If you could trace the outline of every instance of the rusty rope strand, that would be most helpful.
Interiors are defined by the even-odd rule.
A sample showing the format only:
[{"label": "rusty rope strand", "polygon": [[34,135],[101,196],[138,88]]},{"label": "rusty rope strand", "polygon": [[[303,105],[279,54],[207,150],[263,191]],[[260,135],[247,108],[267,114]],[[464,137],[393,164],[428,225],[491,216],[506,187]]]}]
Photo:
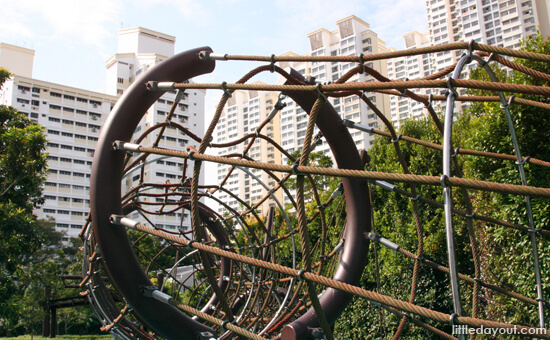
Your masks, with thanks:
[{"label": "rusty rope strand", "polygon": [[[431,185],[441,185],[440,177],[434,176],[392,173],[388,173],[347,169],[339,169],[311,166],[296,166],[294,170],[304,174],[334,176],[355,178],[374,179],[408,183],[413,183]],[[550,198],[550,188],[526,186],[477,180],[453,177],[448,179],[448,183],[452,186],[491,192],[510,194],[537,196],[546,198]],[[254,168],[282,172],[292,173],[292,167],[287,165],[232,159],[224,157],[210,155],[198,153],[195,153],[191,156],[196,159],[226,164],[237,165]],[[137,151],[163,155],[167,155],[184,158],[189,158],[188,152],[160,148],[146,147],[141,146]]]},{"label": "rusty rope strand", "polygon": [[[303,279],[312,281],[319,284],[346,292],[407,312],[412,313],[439,322],[447,324],[449,321],[450,315],[389,297],[342,282],[337,281],[309,272],[302,272],[301,275]],[[237,261],[279,272],[289,276],[296,277],[300,274],[299,270],[293,269],[279,264],[263,261],[227,251],[196,242],[189,243],[186,239],[160,231],[144,225],[136,224],[134,228],[143,232],[160,237],[181,245],[201,250]],[[536,328],[468,317],[457,317],[456,321],[462,324],[478,328],[482,326],[489,328],[517,329],[526,334],[536,334],[528,331],[536,331]],[[543,339],[550,339],[550,335],[544,334],[538,336]]]},{"label": "rusty rope strand", "polygon": [[[356,82],[340,84],[335,83],[324,85],[323,89],[328,92],[332,91],[349,90],[367,90],[365,91],[399,89],[403,90],[411,88],[440,88],[444,89],[448,88],[448,84],[447,80],[429,80],[416,79],[405,81],[397,80],[386,82]],[[520,93],[550,96],[550,88],[544,86],[504,83],[497,83],[486,81],[459,79],[453,79],[448,83],[454,88],[466,88]],[[311,85],[271,85],[258,83],[248,84],[235,83],[225,85],[230,91],[239,90],[280,91],[317,92],[317,86]],[[178,83],[173,86],[178,89],[219,89],[222,84],[214,83]]]},{"label": "rusty rope strand", "polygon": [[[307,223],[307,218],[305,208],[304,185],[305,177],[297,173],[296,184],[296,207],[298,218],[298,228],[300,232],[300,238],[302,249],[302,262],[303,270],[307,272],[311,271],[311,254],[309,241],[310,239]],[[299,161],[299,165],[306,166],[309,159],[310,148],[313,136],[314,127],[320,110],[324,103],[323,97],[319,96],[315,102],[310,112],[302,152]],[[326,338],[330,340],[334,340],[331,328],[319,301],[317,294],[317,290],[313,282],[307,280],[306,284],[309,296],[322,329]]]}]

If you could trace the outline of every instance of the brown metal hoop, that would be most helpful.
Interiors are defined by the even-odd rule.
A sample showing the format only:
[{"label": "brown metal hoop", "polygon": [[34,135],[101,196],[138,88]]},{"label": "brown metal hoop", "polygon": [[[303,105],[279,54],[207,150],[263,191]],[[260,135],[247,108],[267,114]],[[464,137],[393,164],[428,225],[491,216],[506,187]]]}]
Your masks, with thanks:
[{"label": "brown metal hoop", "polygon": [[94,235],[107,271],[113,283],[124,297],[133,310],[147,325],[166,338],[195,339],[198,332],[214,332],[211,328],[191,319],[173,306],[143,296],[144,288],[152,285],[135,256],[125,228],[121,226],[112,225],[109,220],[111,215],[121,214],[122,210],[120,198],[121,194],[120,184],[122,179],[124,152],[113,150],[113,143],[118,140],[129,142],[139,122],[150,106],[161,96],[162,92],[148,92],[145,85],[149,81],[183,81],[199,75],[212,72],[215,66],[214,61],[204,61],[199,58],[199,52],[212,49],[206,46],[178,54],[164,61],[147,72],[133,84],[119,100],[106,121],[99,138],[93,162],[90,189],[90,204]]}]

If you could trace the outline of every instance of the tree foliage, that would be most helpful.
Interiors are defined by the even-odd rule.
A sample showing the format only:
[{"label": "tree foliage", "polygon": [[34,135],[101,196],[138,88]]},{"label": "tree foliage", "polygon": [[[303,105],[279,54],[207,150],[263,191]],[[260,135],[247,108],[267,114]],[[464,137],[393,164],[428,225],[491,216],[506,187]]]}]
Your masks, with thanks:
[{"label": "tree foliage", "polygon": [[[536,295],[532,249],[528,233],[476,220],[474,226],[479,245],[484,280],[535,299]],[[464,148],[515,155],[508,121],[499,103],[474,102],[454,123],[453,145]],[[410,199],[373,186],[374,224],[377,232],[412,252],[416,252],[417,238]],[[402,255],[373,244],[377,251],[378,265],[372,251],[362,281],[363,288],[408,301],[414,262]],[[400,319],[357,297],[336,325],[336,333],[343,338],[366,339],[391,338],[397,329]],[[537,108],[511,104],[511,115],[522,156],[550,160],[550,119],[545,118],[549,112]],[[482,290],[480,317],[506,322],[538,327],[537,306],[528,305],[490,290]],[[506,195],[469,191],[474,212],[507,221],[528,226],[524,196]],[[465,177],[503,183],[521,184],[518,168],[514,161],[498,160],[480,157],[460,156],[459,161],[463,169]],[[420,276],[415,304],[450,314],[452,307],[448,276],[423,265]],[[424,257],[447,266],[447,255],[443,212],[419,202],[421,219],[424,230]],[[440,176],[441,172],[441,152],[401,141],[400,146],[411,173]],[[369,152],[371,159],[369,169],[388,172],[402,172],[393,146],[386,138],[380,137]],[[454,217],[458,271],[474,277],[472,259],[464,218]],[[441,144],[440,134],[430,120],[413,121],[409,120],[401,127],[401,134]],[[543,281],[543,297],[550,297],[550,283],[545,278],[549,270],[550,248],[549,241],[538,235],[538,245]],[[550,187],[550,172],[547,168],[527,163],[525,168],[528,186]],[[491,66],[500,82],[549,86],[548,82],[530,77],[518,72],[510,74],[496,66]],[[531,197],[536,228],[549,229],[548,200]],[[550,39],[540,36],[524,40],[522,49],[550,55]],[[424,186],[419,189],[419,194],[439,202],[443,201],[441,188]],[[418,327],[408,326],[404,339],[436,338],[431,334]],[[460,286],[465,314],[471,314],[471,287],[461,282]],[[550,75],[550,64],[524,60],[514,61]],[[470,79],[491,80],[482,68],[473,69]],[[453,190],[454,207],[463,209],[460,190]],[[549,97],[522,94],[515,96],[548,103]],[[490,91],[470,90],[471,95],[496,95]],[[406,184],[397,186],[407,190]]]},{"label": "tree foliage", "polygon": [[[373,208],[373,227],[375,232],[396,243],[402,248],[415,253],[417,249],[418,239],[411,201],[408,197],[371,185]],[[369,259],[362,278],[361,284],[363,288],[403,300],[408,302],[411,289],[414,261],[376,244],[371,244]],[[354,298],[353,302],[337,323],[337,332],[344,338],[355,338],[376,339],[390,337],[396,332],[400,318],[383,311],[360,298]],[[453,308],[450,298],[449,283],[446,275],[423,266],[419,274],[416,303],[422,306],[445,312]],[[424,253],[423,257],[442,264],[446,264],[446,255],[444,222],[442,214],[425,204],[419,202],[419,212],[423,230]],[[410,143],[400,143],[400,147],[410,172],[416,174],[436,175],[441,173],[442,156],[440,152]],[[370,161],[366,170],[396,173],[404,173],[396,154],[394,145],[387,138],[377,138],[373,146],[369,151]],[[437,143],[441,142],[440,134],[431,120],[409,120],[400,129],[401,134]],[[439,187],[417,187],[418,194],[437,201],[442,201],[442,194]],[[415,327],[407,332],[407,338],[422,339],[429,338],[431,334]],[[409,185],[397,185],[406,190],[410,190]]]},{"label": "tree foliage", "polygon": [[[0,250],[0,315],[0,327],[10,323],[10,316],[16,312],[15,306],[10,303],[11,297],[16,296],[20,288],[17,279],[21,276],[24,266],[33,261],[33,254],[39,250],[46,237],[45,229],[36,229],[36,218],[31,212],[41,201],[41,186],[45,178],[46,164],[46,156],[44,152],[46,140],[43,130],[39,125],[31,121],[11,107],[1,105],[0,110]],[[0,72],[0,80],[4,81],[10,76],[9,72],[2,68]]]},{"label": "tree foliage", "polygon": [[[503,286],[535,299],[536,296],[532,249],[529,234],[496,225],[480,224],[480,243],[488,280],[502,283]],[[476,132],[471,134],[469,147],[478,150],[516,155],[505,111],[500,108],[500,103],[474,103],[467,112],[473,116],[471,129]],[[511,117],[517,137],[518,145],[523,158],[528,156],[544,160],[550,160],[550,119],[547,119],[548,111],[533,107],[511,104],[510,109]],[[474,202],[475,209],[484,211],[498,218],[529,227],[525,198],[523,196],[476,194]],[[518,303],[500,295],[487,292],[486,316],[494,317],[509,322],[538,326],[537,307]],[[514,162],[481,158],[472,158],[467,161],[468,176],[477,179],[505,183],[522,184],[517,164]],[[525,167],[527,185],[541,187],[550,187],[550,172],[547,168],[526,162]],[[533,211],[535,229],[549,229],[548,200],[533,197],[531,200]],[[550,247],[547,239],[538,236],[538,245],[543,281],[543,297],[550,296],[550,284],[544,278],[549,269]],[[518,72],[508,75],[499,69],[494,69],[498,80],[516,84],[528,84],[540,86],[550,86],[547,81],[534,78]],[[550,55],[550,39],[539,35],[523,41],[521,49]],[[549,75],[550,69],[548,63],[519,59],[514,61]],[[550,99],[545,96],[518,94],[517,97],[550,103]],[[472,75],[473,79],[489,80],[486,72],[477,68]],[[471,94],[482,95],[484,91],[472,90]]]},{"label": "tree foliage", "polygon": [[[75,291],[66,291],[59,276],[75,270],[71,273],[81,273],[77,258],[78,248],[76,244],[63,247],[61,243],[62,234],[55,231],[55,222],[38,220],[32,212],[43,202],[42,187],[46,177],[47,161],[45,150],[46,137],[42,127],[21,114],[12,107],[1,105],[0,110],[0,297],[0,336],[25,332],[36,333],[43,315],[44,289],[47,285],[53,290],[53,299],[79,294]],[[89,312],[81,311],[75,319],[81,324],[93,322]],[[6,69],[0,68],[0,88],[10,75]],[[71,311],[59,310],[59,319],[68,321],[67,314]]]}]

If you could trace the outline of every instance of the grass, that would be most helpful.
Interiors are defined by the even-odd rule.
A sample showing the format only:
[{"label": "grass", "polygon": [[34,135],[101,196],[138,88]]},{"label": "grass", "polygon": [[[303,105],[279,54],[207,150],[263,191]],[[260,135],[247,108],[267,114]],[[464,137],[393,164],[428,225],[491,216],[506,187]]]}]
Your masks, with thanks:
[{"label": "grass", "polygon": [[[77,339],[82,340],[94,340],[105,339],[109,339],[112,337],[108,334],[106,335],[57,335],[55,339],[73,340]],[[2,338],[0,339],[13,340],[29,340],[31,339],[31,335],[22,335],[24,336],[14,337]],[[43,339],[52,339],[50,338],[43,338],[45,337],[35,335],[32,339],[42,340]]]}]

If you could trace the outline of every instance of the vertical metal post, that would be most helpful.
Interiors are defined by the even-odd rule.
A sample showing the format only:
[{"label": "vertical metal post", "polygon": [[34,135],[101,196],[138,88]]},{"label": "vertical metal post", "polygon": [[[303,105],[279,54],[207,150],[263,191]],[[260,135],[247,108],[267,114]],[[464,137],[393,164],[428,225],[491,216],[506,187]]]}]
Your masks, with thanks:
[{"label": "vertical metal post", "polygon": [[[531,203],[530,196],[525,196],[527,214],[528,216],[529,230],[533,255],[537,292],[537,298],[539,309],[539,318],[540,328],[545,328],[544,304],[542,290],[540,266],[539,261],[537,240],[536,235],[536,231],[534,227],[534,221]],[[504,104],[503,107],[505,111],[513,142],[517,158],[517,163],[522,183],[522,185],[526,186],[527,182],[524,169],[524,164],[517,139],[508,104]],[[504,95],[500,92],[501,99],[504,99]]]},{"label": "vertical metal post", "polygon": [[[447,93],[447,101],[444,126],[443,145],[443,175],[441,181],[443,187],[445,222],[447,245],[450,278],[452,295],[453,301],[454,315],[458,316],[462,316],[462,309],[460,291],[458,283],[458,277],[454,244],[453,212],[452,211],[452,189],[450,185],[447,185],[446,180],[452,176],[451,171],[452,139],[452,126],[454,118],[454,106],[457,95],[454,88],[451,86],[449,78],[449,90]],[[459,61],[453,73],[452,79],[459,78],[464,65],[471,61],[471,54],[465,54]],[[465,335],[459,335],[460,340],[465,339]]]},{"label": "vertical metal post", "polygon": [[[540,328],[545,328],[544,302],[543,298],[540,266],[539,262],[538,247],[536,235],[536,230],[534,227],[534,221],[531,203],[530,196],[525,196],[527,214],[528,218],[530,237],[532,247],[537,293],[537,299],[539,310],[539,322]],[[524,161],[522,157],[514,126],[509,108],[511,101],[507,102],[503,92],[498,92],[501,102],[501,108],[504,109],[511,135],[513,144],[517,158],[517,163],[522,183],[525,187],[527,183],[524,167]],[[479,64],[483,66],[493,82],[498,82],[498,79],[492,70],[482,58],[476,56],[475,59]]]}]

